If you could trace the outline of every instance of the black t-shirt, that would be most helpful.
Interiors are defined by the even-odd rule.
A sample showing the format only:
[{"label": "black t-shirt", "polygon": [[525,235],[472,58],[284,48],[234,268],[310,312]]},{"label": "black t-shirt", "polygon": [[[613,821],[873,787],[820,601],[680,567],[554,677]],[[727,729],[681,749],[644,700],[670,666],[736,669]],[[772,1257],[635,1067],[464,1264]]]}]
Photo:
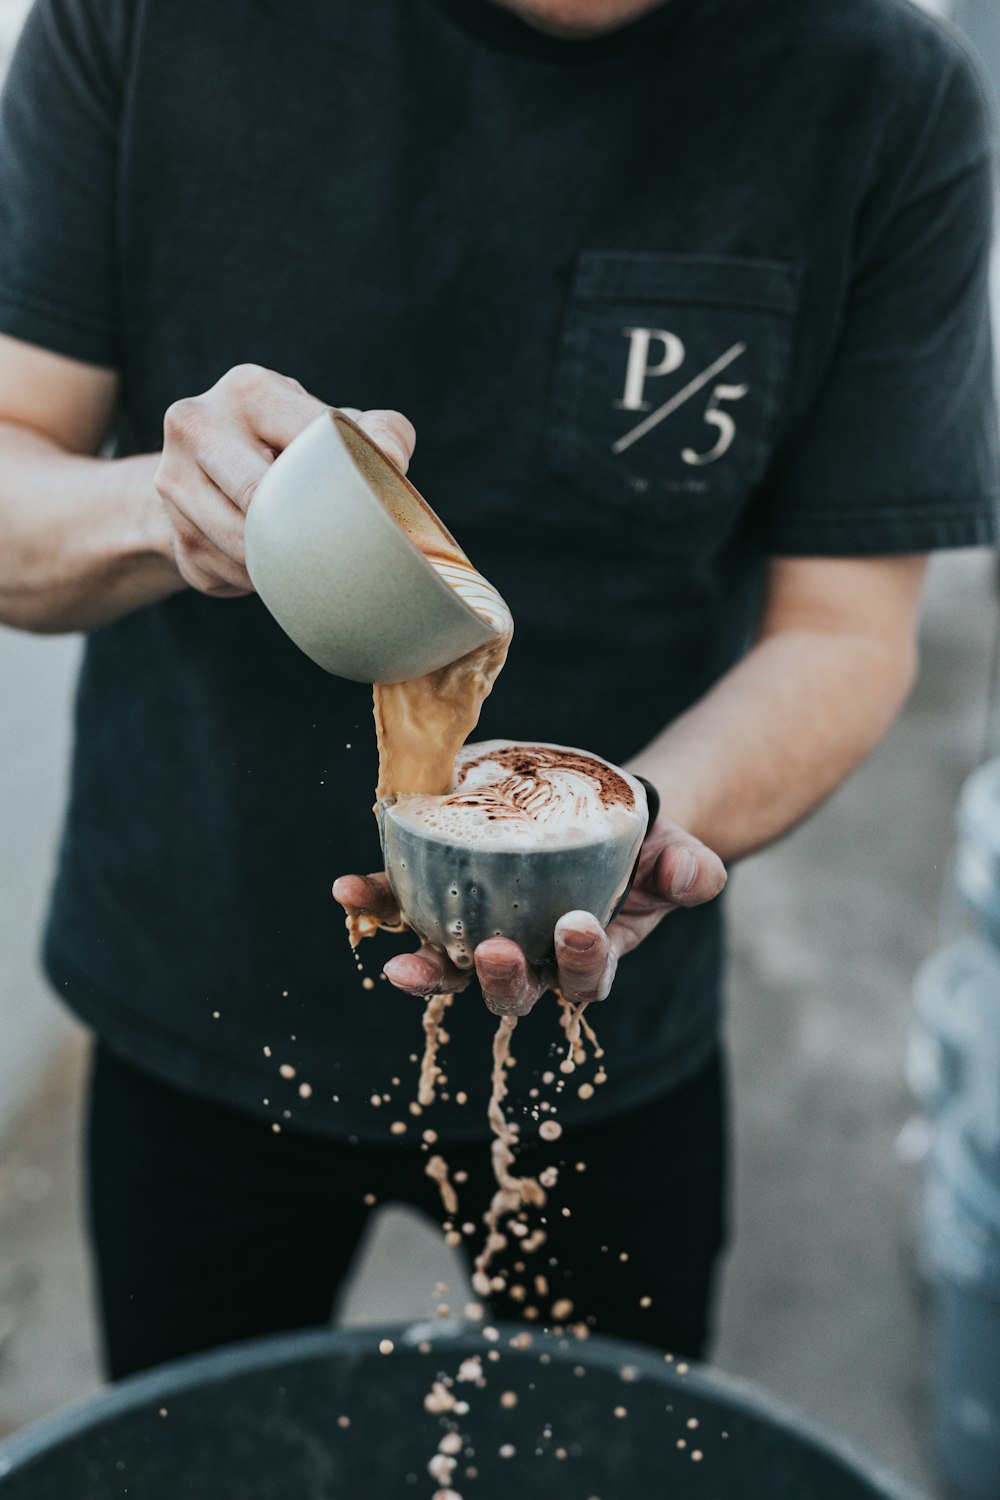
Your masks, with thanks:
[{"label": "black t-shirt", "polygon": [[[997,469],[985,290],[990,230],[990,147],[981,86],[960,44],[905,0],[677,0],[611,38],[558,42],[477,0],[39,0],[17,52],[4,98],[0,142],[0,329],[122,374],[118,453],[159,448],[164,408],[248,360],[293,375],[329,403],[399,407],[416,422],[415,481],[512,607],[517,629],[508,666],[484,712],[480,735],[564,742],[623,762],[718,679],[751,640],[767,556],[907,553],[993,540]],[[187,1088],[320,1131],[378,1139],[413,1092],[421,1004],[381,983],[362,991],[329,890],[333,876],[379,865],[371,803],[376,767],[369,690],[327,677],[288,642],[258,600],[219,602],[189,592],[91,634],[81,678],[71,801],[46,946],[50,974],[71,1005],[129,1059]],[[721,907],[674,914],[622,967],[614,995],[597,1015],[610,1079],[586,1106],[568,1089],[560,1118],[620,1111],[676,1083],[710,1054],[717,1028]],[[423,1118],[445,1135],[482,1132],[491,1018],[474,990],[457,999],[449,1021],[448,1090],[468,1092]],[[535,1087],[559,1035],[550,997],[518,1030],[515,1093]],[[375,973],[391,945],[363,954]]]}]

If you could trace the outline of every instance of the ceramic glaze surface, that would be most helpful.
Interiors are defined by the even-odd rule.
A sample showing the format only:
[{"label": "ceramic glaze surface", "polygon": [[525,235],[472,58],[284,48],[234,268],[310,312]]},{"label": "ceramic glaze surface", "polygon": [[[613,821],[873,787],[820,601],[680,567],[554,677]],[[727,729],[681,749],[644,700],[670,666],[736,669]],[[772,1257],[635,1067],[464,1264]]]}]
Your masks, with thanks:
[{"label": "ceramic glaze surface", "polygon": [[256,491],[246,519],[246,565],[257,592],[278,623],[307,656],[331,674],[362,682],[397,682],[424,675],[468,653],[490,638],[490,627],[447,583],[424,553],[467,561],[461,548],[418,493],[363,431],[340,412],[328,411],[311,423],[274,462]]}]

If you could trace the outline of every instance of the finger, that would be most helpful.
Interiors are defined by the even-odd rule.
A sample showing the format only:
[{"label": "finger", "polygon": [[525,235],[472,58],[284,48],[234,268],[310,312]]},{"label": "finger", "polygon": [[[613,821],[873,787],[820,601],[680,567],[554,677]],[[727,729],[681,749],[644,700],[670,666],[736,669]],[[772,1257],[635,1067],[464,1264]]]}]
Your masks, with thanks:
[{"label": "finger", "polygon": [[617,955],[610,947],[608,937],[594,916],[586,911],[573,911],[560,918],[555,927],[555,948],[559,989],[564,998],[578,1003],[604,1000],[609,992],[617,969]]},{"label": "finger", "polygon": [[253,592],[253,585],[245,569],[219,549],[201,532],[182,516],[174,519],[173,554],[176,567],[187,583],[201,592],[217,597],[230,597],[245,596]]},{"label": "finger", "polygon": [[530,1011],[546,986],[542,977],[532,970],[519,947],[507,938],[490,938],[479,944],[475,951],[475,965],[485,1001],[489,1009],[499,1016],[524,1016]]},{"label": "finger", "polygon": [[179,465],[164,461],[155,478],[156,489],[166,509],[177,540],[185,551],[205,566],[214,553],[229,560],[235,572],[229,579],[251,590],[253,586],[245,570],[244,519],[240,511],[196,463],[190,462]]},{"label": "finger", "polygon": [[425,944],[418,951],[396,955],[385,964],[383,971],[387,979],[397,988],[413,995],[426,997],[434,994],[458,992],[467,987],[471,978],[470,971],[459,971],[441,952]]},{"label": "finger", "polygon": [[272,449],[257,441],[243,430],[234,426],[231,430],[217,428],[207,433],[195,449],[194,456],[201,469],[219,490],[241,514],[245,514],[260,482],[274,461]]},{"label": "finger", "polygon": [[309,393],[296,381],[271,370],[251,365],[243,365],[230,370],[219,383],[230,403],[230,412],[246,423],[255,437],[279,454],[316,418],[329,409],[327,405]]},{"label": "finger", "polygon": [[718,855],[690,835],[679,833],[677,838],[668,841],[657,857],[650,883],[652,888],[660,898],[676,906],[693,907],[714,899],[724,887],[728,878],[726,869]]},{"label": "finger", "polygon": [[254,591],[252,586],[244,587],[238,583],[225,581],[220,575],[221,569],[213,566],[203,567],[186,555],[180,547],[174,546],[174,561],[178,573],[185,583],[198,592],[210,598],[223,600],[249,597]]},{"label": "finger", "polygon": [[392,410],[373,410],[362,412],[356,422],[391,460],[402,473],[406,473],[416,442],[415,428],[402,413]]},{"label": "finger", "polygon": [[386,876],[382,872],[366,876],[354,875],[340,876],[334,883],[332,890],[334,898],[350,916],[366,915],[393,924],[400,920],[399,909]]}]

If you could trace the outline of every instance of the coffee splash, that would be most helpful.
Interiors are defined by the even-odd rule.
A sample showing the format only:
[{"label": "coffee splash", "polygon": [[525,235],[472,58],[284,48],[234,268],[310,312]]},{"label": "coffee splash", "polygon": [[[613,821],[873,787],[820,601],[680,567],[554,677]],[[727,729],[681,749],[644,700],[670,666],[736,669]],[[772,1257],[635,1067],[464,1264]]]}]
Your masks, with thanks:
[{"label": "coffee splash", "polygon": [[440,577],[489,625],[494,634],[483,644],[461,658],[419,678],[392,684],[374,685],[374,710],[379,759],[376,802],[410,792],[440,797],[451,790],[457,754],[479,721],[482,706],[506,660],[513,631],[511,612],[497,590],[461,555],[424,553]]},{"label": "coffee splash", "polygon": [[[378,800],[415,808],[422,803],[483,829],[522,828],[532,841],[590,840],[646,814],[629,779],[598,758],[552,746],[490,742],[462,749],[479,720],[482,705],[506,660],[512,632],[511,614],[499,594],[463,557],[429,557],[438,572],[491,627],[493,633],[485,644],[452,664],[407,683],[375,685],[374,708],[379,755]],[[493,1135],[491,1160],[496,1186],[484,1218],[484,1238],[473,1268],[473,1288],[483,1297],[522,1290],[508,1285],[508,1271],[495,1264],[513,1236],[523,1257],[539,1250],[548,1238],[542,1224],[529,1225],[529,1214],[542,1211],[559,1172],[552,1166],[537,1177],[514,1172],[521,1129],[504,1111],[516,1018],[501,1017],[494,1036],[489,1121]],[[424,1041],[416,1105],[418,1112],[433,1103],[442,1073],[438,1050],[446,1039],[442,1024],[453,996],[439,995],[427,999],[423,1019]],[[562,1070],[575,1071],[585,1059],[582,1030],[600,1058],[594,1035],[583,1019],[583,1006],[570,1006],[559,996],[567,1047]],[[425,1169],[440,1190],[450,1244],[462,1242],[454,1226],[460,1203],[444,1156],[432,1154]],[[450,1486],[455,1456],[442,1448],[431,1462],[430,1473],[442,1486],[435,1500],[460,1500]],[[380,924],[370,919],[348,923],[354,944]],[[541,1139],[556,1140],[562,1129],[550,1116],[537,1124]],[[425,1143],[436,1139],[434,1132],[425,1132]]]},{"label": "coffee splash", "polygon": [[[503,1101],[507,1095],[506,1070],[509,1060],[511,1042],[517,1022],[516,1016],[500,1017],[494,1040],[491,1096],[488,1108],[489,1121],[494,1135],[491,1151],[492,1164],[497,1187],[485,1216],[486,1237],[482,1248],[475,1261],[472,1285],[477,1294],[484,1297],[505,1288],[504,1278],[490,1276],[490,1268],[495,1256],[507,1246],[508,1241],[502,1227],[504,1221],[530,1206],[545,1207],[546,1193],[540,1182],[531,1176],[519,1177],[512,1172],[519,1132],[504,1112]],[[527,1253],[544,1243],[545,1232],[539,1228],[531,1239],[521,1242],[522,1251]]]}]

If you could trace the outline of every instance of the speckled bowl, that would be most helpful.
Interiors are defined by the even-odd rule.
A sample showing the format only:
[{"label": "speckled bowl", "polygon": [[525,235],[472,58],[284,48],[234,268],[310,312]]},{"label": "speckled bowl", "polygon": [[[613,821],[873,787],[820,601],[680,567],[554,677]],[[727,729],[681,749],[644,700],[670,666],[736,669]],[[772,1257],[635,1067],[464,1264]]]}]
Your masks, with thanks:
[{"label": "speckled bowl", "polygon": [[593,842],[531,849],[468,847],[397,819],[391,802],[381,800],[376,807],[386,875],[406,922],[420,938],[447,953],[458,969],[471,968],[477,944],[496,935],[516,941],[532,965],[540,968],[554,959],[554,928],[561,915],[572,910],[590,911],[606,928],[627,897],[635,876],[643,841],[659,810],[659,795],[649,782],[620,770],[633,789],[642,818],[630,828]]}]

